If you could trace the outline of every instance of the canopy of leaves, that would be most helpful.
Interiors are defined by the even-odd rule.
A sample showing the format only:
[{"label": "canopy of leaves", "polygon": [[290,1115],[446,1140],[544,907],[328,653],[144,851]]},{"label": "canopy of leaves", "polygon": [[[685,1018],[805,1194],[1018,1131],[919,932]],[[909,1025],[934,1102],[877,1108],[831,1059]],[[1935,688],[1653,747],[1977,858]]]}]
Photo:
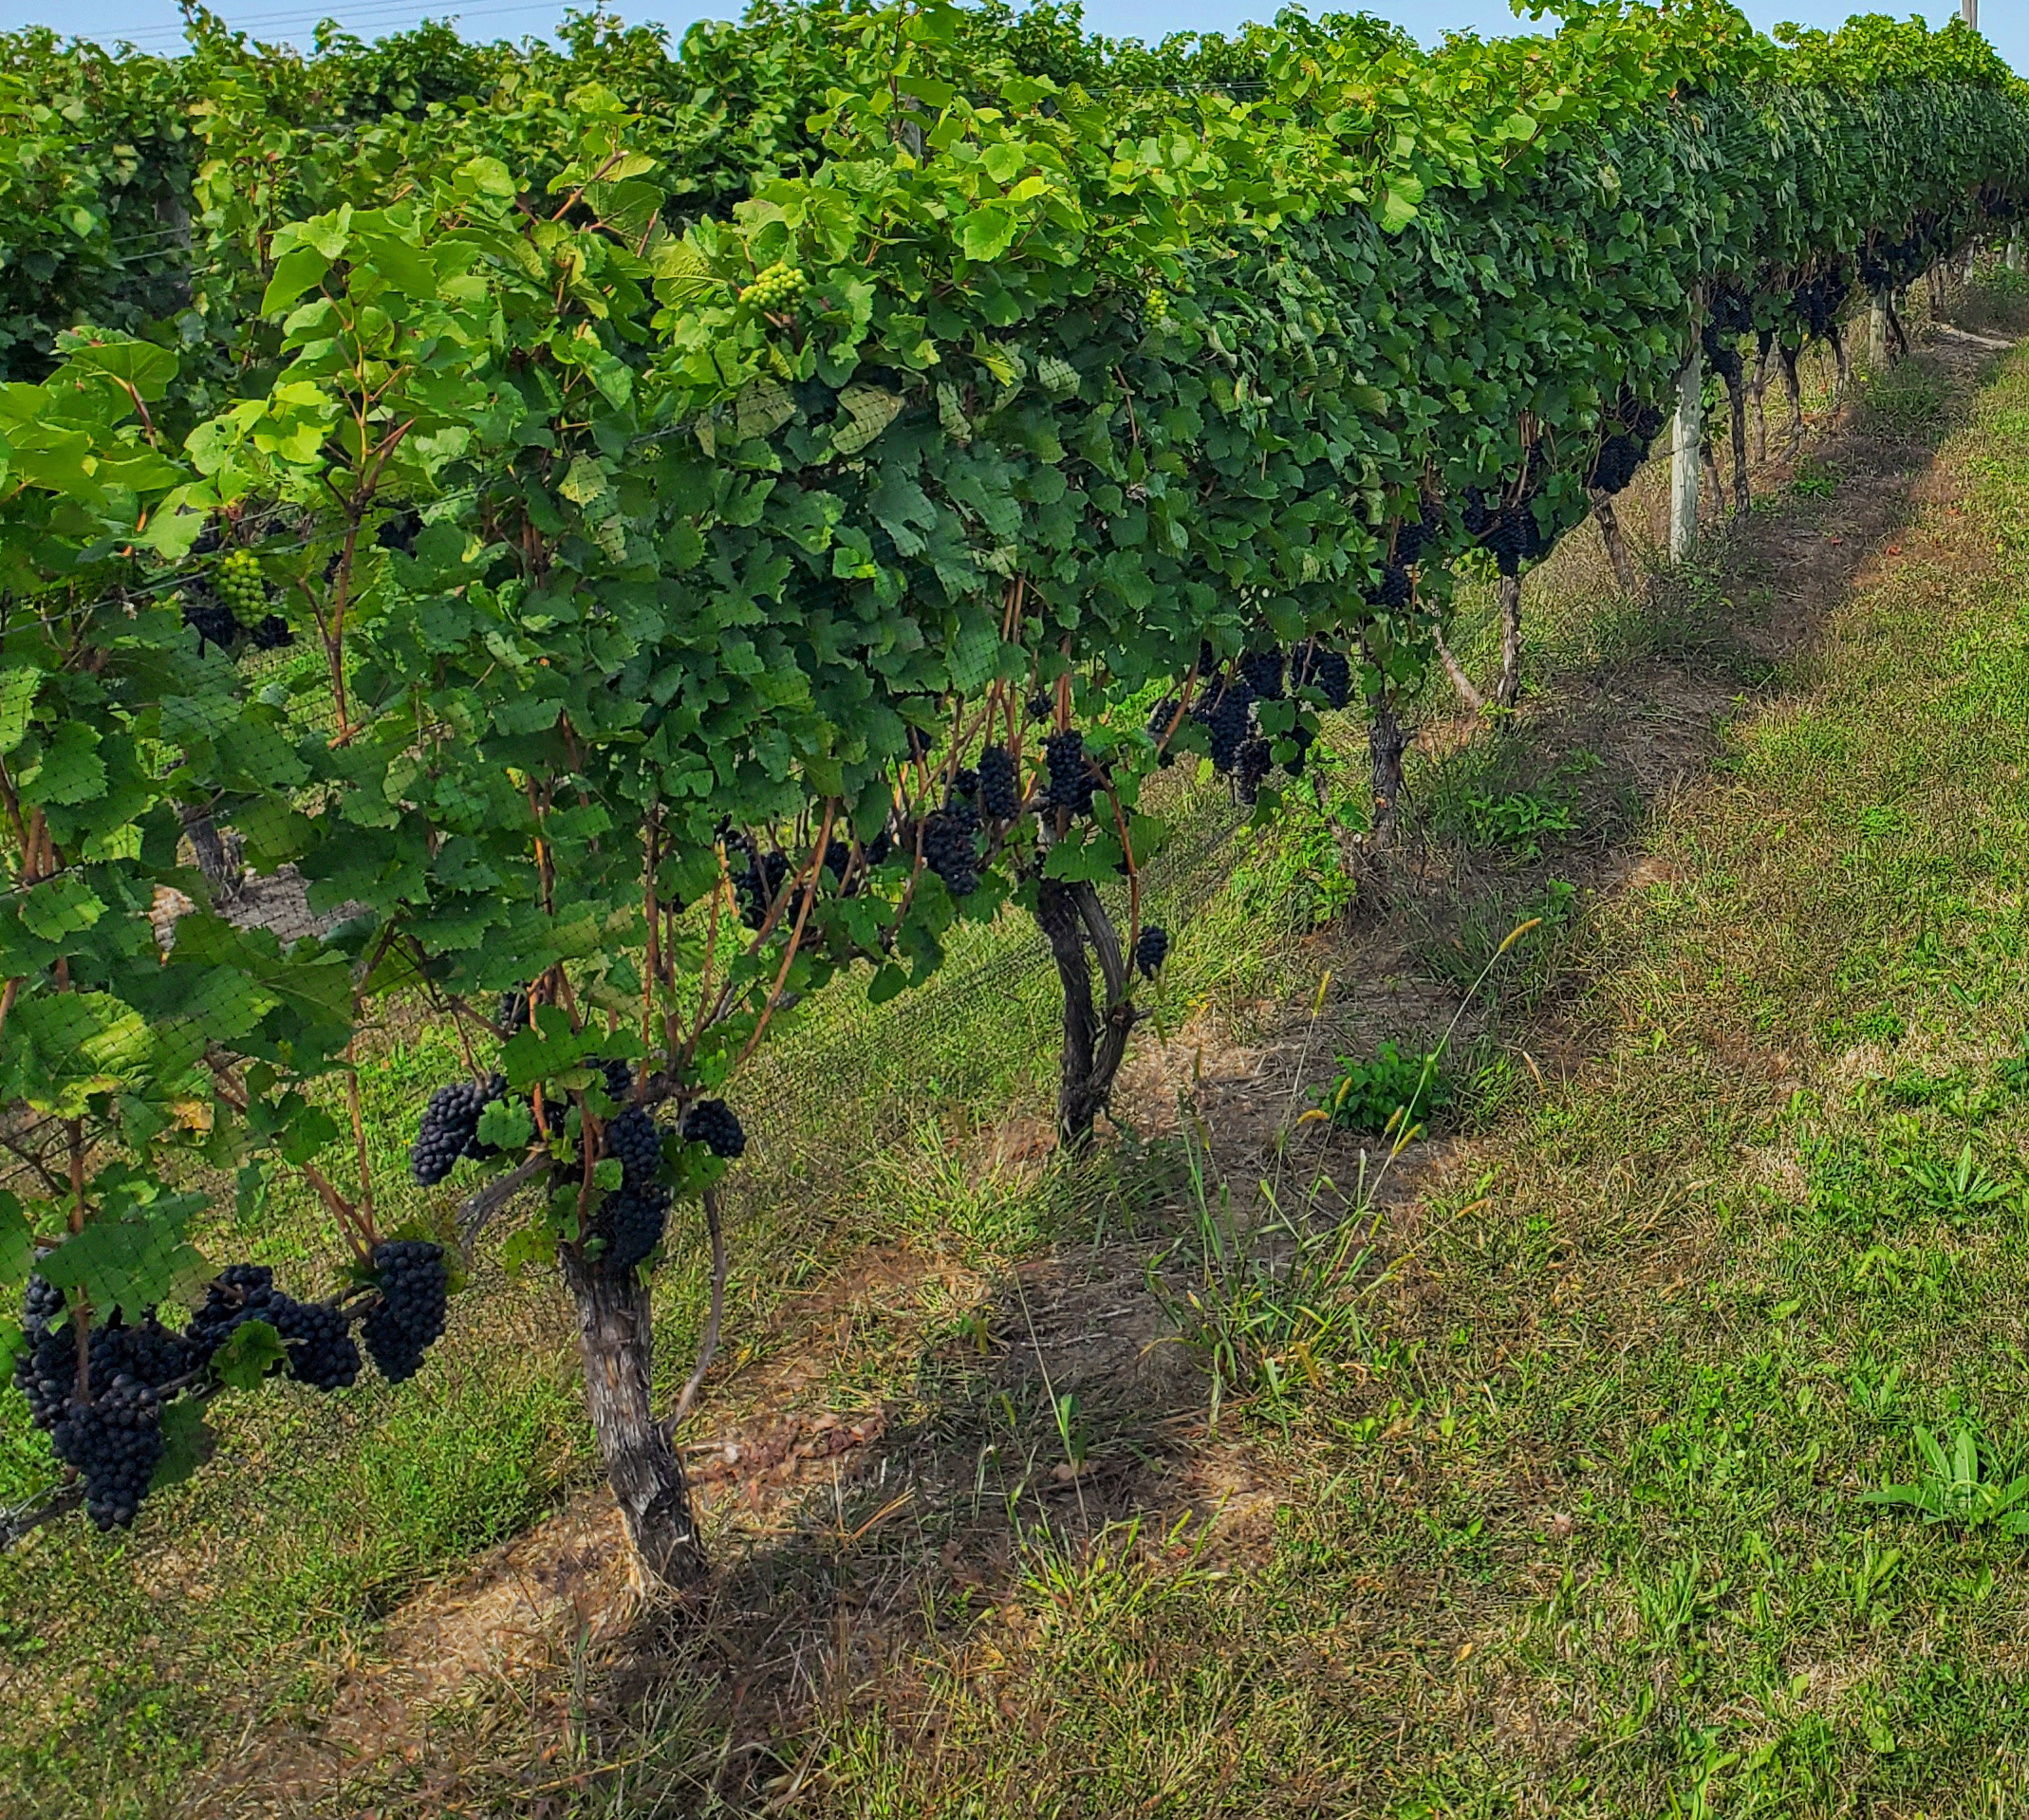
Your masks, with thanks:
[{"label": "canopy of leaves", "polygon": [[[308,1140],[300,1086],[342,1054],[361,994],[420,987],[466,1005],[561,968],[585,1023],[634,1021],[678,1093],[715,1085],[753,1042],[770,996],[864,957],[883,993],[933,969],[956,904],[907,846],[928,790],[910,736],[1017,738],[1020,699],[1056,681],[1117,784],[1123,815],[1051,863],[1057,876],[1102,876],[1156,837],[1131,810],[1153,742],[1107,708],[1312,634],[1350,649],[1369,696],[1416,683],[1456,566],[1480,563],[1486,512],[1528,513],[1540,549],[1580,518],[1597,449],[1667,397],[1708,310],[1795,342],[1799,287],[1841,297],[1870,249],[1929,259],[2014,214],[2029,190],[2029,112],[1973,34],[1869,22],[1777,45],[1722,4],[1573,6],[1552,35],[1418,49],[1372,20],[1334,17],[1146,46],[1086,37],[1076,11],[847,2],[663,33],[579,17],[555,48],[465,46],[445,30],[272,52],[197,14],[187,57],[112,56],[35,32],[0,38],[0,748],[12,888],[0,911],[8,1100],[90,1132],[93,1172],[23,1216],[43,1241],[140,1204],[179,1146],[218,1164]],[[658,916],[717,891],[727,830],[812,857],[808,901],[782,892],[712,1019],[641,971]],[[342,928],[294,948],[228,926],[177,847],[186,811],[235,826],[263,871],[291,862]],[[259,664],[193,634],[218,545],[251,551],[297,647]],[[822,829],[902,842],[846,890],[821,881]],[[166,959],[147,914],[160,886],[196,901]],[[718,925],[698,915],[670,934],[694,987]],[[1384,585],[1408,536],[1420,537],[1414,590]]]}]

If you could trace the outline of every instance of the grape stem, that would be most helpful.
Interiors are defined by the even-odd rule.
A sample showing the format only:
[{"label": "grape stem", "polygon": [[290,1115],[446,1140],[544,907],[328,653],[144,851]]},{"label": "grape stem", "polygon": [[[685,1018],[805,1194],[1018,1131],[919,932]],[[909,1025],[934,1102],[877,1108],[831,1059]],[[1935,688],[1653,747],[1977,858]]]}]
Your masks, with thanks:
[{"label": "grape stem", "polygon": [[521,1191],[549,1167],[550,1160],[546,1150],[538,1149],[512,1170],[479,1186],[460,1205],[457,1217],[462,1250],[469,1254],[487,1223]]},{"label": "grape stem", "polygon": [[86,1490],[81,1477],[71,1483],[55,1487],[21,1504],[0,1512],[0,1552],[10,1551],[41,1525],[67,1514],[84,1504]]}]

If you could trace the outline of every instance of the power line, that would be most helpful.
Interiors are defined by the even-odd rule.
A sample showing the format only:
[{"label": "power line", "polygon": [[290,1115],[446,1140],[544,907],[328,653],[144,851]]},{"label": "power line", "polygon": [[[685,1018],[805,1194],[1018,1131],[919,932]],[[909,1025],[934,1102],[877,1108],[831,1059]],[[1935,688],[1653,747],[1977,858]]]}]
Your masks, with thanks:
[{"label": "power line", "polygon": [[[433,12],[428,0],[405,4],[400,0],[369,0],[369,4],[348,9],[348,17],[335,22],[345,31],[355,24],[371,28],[404,23],[444,23],[536,11],[562,11],[566,0],[520,0],[519,4],[494,5],[450,12]],[[282,32],[303,28],[312,28],[332,17],[328,9],[289,11],[254,15],[230,22],[233,29],[253,33],[265,30]],[[189,41],[181,28],[161,28],[123,37],[120,40],[146,52],[184,45]]]}]

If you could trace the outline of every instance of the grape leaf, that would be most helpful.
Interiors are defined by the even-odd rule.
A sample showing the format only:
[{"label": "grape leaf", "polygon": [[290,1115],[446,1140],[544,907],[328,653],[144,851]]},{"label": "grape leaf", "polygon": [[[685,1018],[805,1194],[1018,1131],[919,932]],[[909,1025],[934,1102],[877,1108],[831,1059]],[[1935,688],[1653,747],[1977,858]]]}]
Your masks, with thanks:
[{"label": "grape leaf", "polygon": [[262,1320],[242,1321],[212,1356],[211,1367],[214,1375],[229,1387],[244,1391],[255,1389],[267,1376],[287,1366],[289,1353],[274,1326]]},{"label": "grape leaf", "polygon": [[216,1454],[218,1436],[205,1421],[203,1404],[179,1399],[169,1403],[162,1409],[160,1422],[164,1449],[148,1487],[150,1494],[189,1479]]}]

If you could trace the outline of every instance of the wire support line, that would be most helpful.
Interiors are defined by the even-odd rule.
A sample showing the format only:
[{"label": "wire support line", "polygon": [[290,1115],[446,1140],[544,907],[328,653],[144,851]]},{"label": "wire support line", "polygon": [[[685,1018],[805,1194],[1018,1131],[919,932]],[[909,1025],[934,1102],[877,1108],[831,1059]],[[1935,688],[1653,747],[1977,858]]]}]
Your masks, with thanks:
[{"label": "wire support line", "polygon": [[[393,26],[411,20],[418,26],[540,11],[563,12],[566,0],[515,0],[514,4],[490,6],[448,11],[435,9],[427,4],[401,4],[400,0],[379,0],[375,3],[351,9],[348,19],[340,23],[346,35],[358,36],[349,28],[352,25]],[[232,22],[232,30],[251,35],[265,31],[289,31],[303,28],[313,28],[332,17],[326,9],[259,14]],[[116,41],[150,54],[166,55],[176,47],[192,44],[182,28],[160,28],[123,37]]]}]

